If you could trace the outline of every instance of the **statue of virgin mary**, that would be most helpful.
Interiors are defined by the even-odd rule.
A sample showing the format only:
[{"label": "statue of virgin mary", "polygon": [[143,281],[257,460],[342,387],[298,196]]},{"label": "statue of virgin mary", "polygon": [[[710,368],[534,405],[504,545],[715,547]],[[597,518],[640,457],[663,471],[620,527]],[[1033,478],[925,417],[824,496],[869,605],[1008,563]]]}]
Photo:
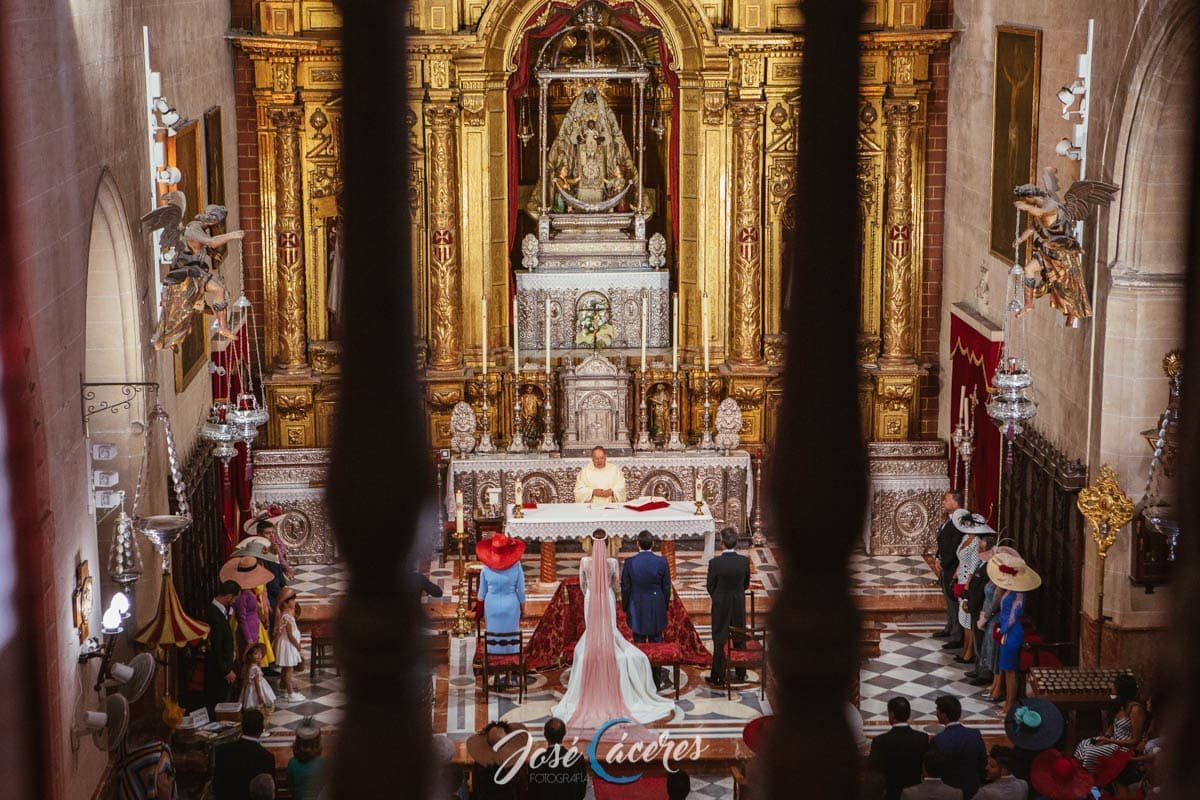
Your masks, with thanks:
[{"label": "statue of virgin mary", "polygon": [[[547,175],[541,178],[550,181],[549,203],[553,211],[602,211],[615,206],[637,179],[637,169],[615,115],[600,92],[593,86],[587,86],[573,101],[549,149],[547,157]],[[527,209],[534,217],[538,214],[542,190],[540,180],[529,200]]]}]

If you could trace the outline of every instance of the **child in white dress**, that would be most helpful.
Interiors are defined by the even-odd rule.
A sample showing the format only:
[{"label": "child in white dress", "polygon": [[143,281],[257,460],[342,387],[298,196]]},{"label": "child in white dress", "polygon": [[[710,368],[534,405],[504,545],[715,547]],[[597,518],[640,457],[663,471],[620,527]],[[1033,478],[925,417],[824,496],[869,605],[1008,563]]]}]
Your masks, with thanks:
[{"label": "child in white dress", "polygon": [[261,664],[266,653],[265,646],[260,643],[255,643],[248,648],[246,654],[246,663],[241,700],[243,709],[257,708],[263,711],[266,717],[273,710],[276,699],[274,692],[263,674]]},{"label": "child in white dress", "polygon": [[297,614],[296,603],[297,593],[292,589],[285,587],[280,593],[277,605],[274,647],[276,655],[276,661],[281,670],[280,687],[280,700],[286,702],[300,702],[306,699],[304,695],[294,690],[294,671],[303,661],[300,646],[300,633],[296,619]]}]

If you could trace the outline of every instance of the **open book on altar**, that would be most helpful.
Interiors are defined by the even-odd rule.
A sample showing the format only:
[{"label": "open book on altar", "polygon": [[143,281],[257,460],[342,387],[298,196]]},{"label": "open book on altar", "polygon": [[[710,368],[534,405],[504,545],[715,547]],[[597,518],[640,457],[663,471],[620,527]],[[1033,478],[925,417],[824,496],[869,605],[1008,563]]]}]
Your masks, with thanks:
[{"label": "open book on altar", "polygon": [[624,508],[636,511],[652,511],[670,507],[670,504],[665,497],[655,496],[642,496],[625,503]]}]

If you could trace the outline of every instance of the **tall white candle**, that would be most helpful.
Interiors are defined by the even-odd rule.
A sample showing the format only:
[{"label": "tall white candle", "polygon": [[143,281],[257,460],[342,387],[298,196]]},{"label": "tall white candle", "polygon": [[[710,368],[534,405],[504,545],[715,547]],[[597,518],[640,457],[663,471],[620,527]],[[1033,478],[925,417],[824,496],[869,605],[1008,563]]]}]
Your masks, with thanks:
[{"label": "tall white candle", "polygon": [[701,479],[697,478],[695,485],[695,500],[698,502],[704,502],[703,488]]},{"label": "tall white candle", "polygon": [[545,332],[544,336],[545,342],[545,373],[547,377],[551,374],[551,349],[550,345],[551,341],[551,321],[550,300],[548,296],[545,299],[545,321],[544,319]]},{"label": "tall white candle", "polygon": [[456,532],[460,534],[464,532],[463,510],[464,512],[463,492],[460,490],[455,490],[455,520]]},{"label": "tall white candle", "polygon": [[485,294],[481,299],[482,325],[482,374],[486,380],[488,368],[488,348],[487,344],[488,334],[488,311],[487,298]]},{"label": "tall white candle", "polygon": [[513,362],[514,374],[519,374],[520,370],[519,341],[519,332],[518,309],[517,299],[515,296],[512,301],[512,336]]},{"label": "tall white candle", "polygon": [[702,333],[704,370],[707,375],[710,369],[709,323],[708,295],[705,292],[702,297],[702,307],[701,311],[702,321]]},{"label": "tall white candle", "polygon": [[959,411],[960,409],[959,420],[960,424],[965,423],[966,413],[965,385],[960,386],[960,402]]},{"label": "tall white candle", "polygon": [[673,296],[672,351],[672,373],[678,372],[678,357],[679,319],[679,300],[677,291]]},{"label": "tall white candle", "polygon": [[641,367],[644,372],[647,365],[647,337],[648,317],[647,300],[644,293],[641,300]]},{"label": "tall white candle", "polygon": [[521,478],[516,478],[514,486],[514,501],[516,505],[523,505],[523,484]]}]

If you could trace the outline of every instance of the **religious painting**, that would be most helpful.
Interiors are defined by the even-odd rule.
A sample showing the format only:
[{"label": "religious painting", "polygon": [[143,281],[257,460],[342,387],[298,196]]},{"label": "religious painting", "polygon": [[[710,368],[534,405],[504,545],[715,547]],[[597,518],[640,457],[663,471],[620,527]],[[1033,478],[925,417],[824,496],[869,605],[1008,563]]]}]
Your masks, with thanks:
[{"label": "religious painting", "polygon": [[91,575],[88,561],[84,561],[77,566],[75,585],[72,595],[72,613],[73,625],[78,633],[78,640],[81,645],[89,638],[89,622],[94,609],[94,583]]},{"label": "religious painting", "polygon": [[[181,178],[175,189],[184,193],[187,205],[184,218],[189,220],[204,209],[205,205],[203,166],[204,162],[200,126],[196,121],[191,121],[180,128],[176,135],[168,139],[168,163],[180,170]],[[182,392],[207,362],[209,341],[207,319],[202,313],[201,318],[194,321],[188,333],[175,350],[174,360],[175,392]]]},{"label": "religious painting", "polygon": [[1013,190],[1016,186],[1034,181],[1036,168],[1038,105],[1040,69],[1041,31],[998,25],[996,36],[993,111],[990,246],[991,253],[1011,265],[1014,260],[1014,241],[1017,235],[1017,212],[1013,205]]}]

